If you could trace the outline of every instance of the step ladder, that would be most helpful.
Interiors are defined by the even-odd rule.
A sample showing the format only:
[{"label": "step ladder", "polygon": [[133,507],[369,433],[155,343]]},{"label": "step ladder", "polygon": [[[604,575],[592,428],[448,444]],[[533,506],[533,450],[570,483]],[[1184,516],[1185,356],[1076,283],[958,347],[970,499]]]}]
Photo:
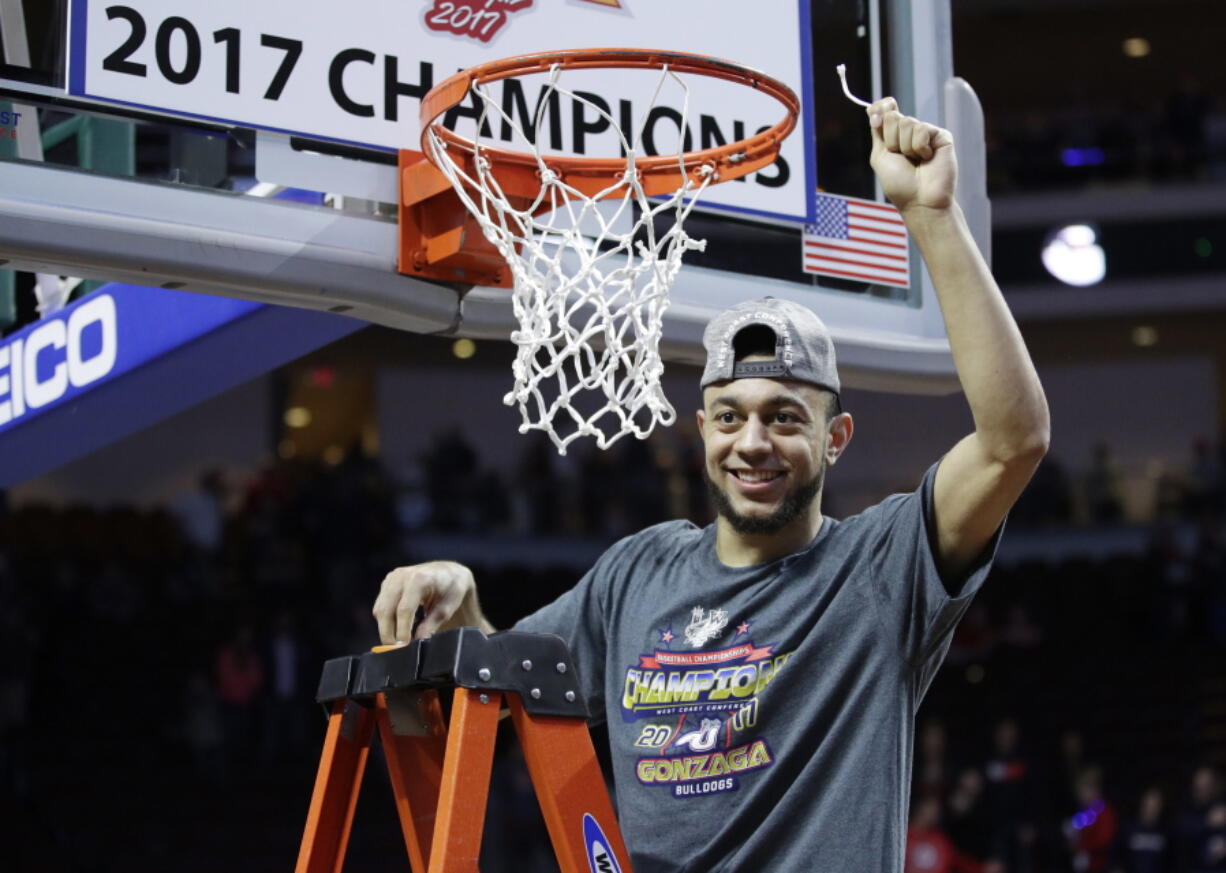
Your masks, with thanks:
[{"label": "step ladder", "polygon": [[[504,703],[509,710],[562,873],[633,873],[586,724],[588,713],[569,651],[557,636],[509,631],[487,636],[475,628],[458,628],[399,647],[380,647],[369,653],[329,660],[324,667],[316,699],[328,709],[328,726],[295,873],[341,873],[374,728],[378,728],[412,873],[477,873],[497,728]],[[444,722],[440,690],[453,689],[449,723]]]}]

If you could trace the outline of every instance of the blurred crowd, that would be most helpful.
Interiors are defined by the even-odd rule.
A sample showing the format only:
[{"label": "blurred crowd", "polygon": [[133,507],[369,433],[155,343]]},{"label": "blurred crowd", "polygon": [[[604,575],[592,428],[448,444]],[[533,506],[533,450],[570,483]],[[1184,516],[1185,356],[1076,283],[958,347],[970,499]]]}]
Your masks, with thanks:
[{"label": "blurred crowd", "polygon": [[550,440],[539,433],[530,439],[514,467],[505,473],[486,463],[459,428],[439,433],[416,465],[401,474],[397,490],[398,516],[407,531],[480,532],[510,532],[529,535],[560,534],[619,538],[665,518],[689,518],[703,525],[709,520],[701,443],[692,423],[686,422],[642,440],[625,437],[604,452],[590,445],[561,458]]},{"label": "blurred crowd", "polygon": [[1110,444],[1102,440],[1093,446],[1088,460],[1076,474],[1055,454],[1046,457],[1010,517],[1013,524],[1026,526],[1111,525],[1127,522],[1152,522],[1158,525],[1226,519],[1226,445],[1213,445],[1209,440],[1199,439],[1193,443],[1188,458],[1152,463],[1142,470],[1132,470],[1125,476]]},{"label": "blurred crowd", "polygon": [[1126,796],[1111,786],[1111,775],[1088,756],[1081,732],[1067,730],[1048,758],[1027,747],[1016,719],[1006,718],[993,725],[988,750],[977,759],[967,761],[963,745],[952,749],[942,721],[930,720],[923,726],[917,742],[906,873],[1002,873],[1007,870],[1058,873],[1194,873],[1226,869],[1226,797],[1220,772],[1206,764],[1195,767],[1185,785],[1175,788],[1176,774],[1163,774]]},{"label": "blurred crowd", "polygon": [[[278,461],[242,483],[223,471],[205,471],[194,486],[159,508],[0,508],[0,819],[15,825],[5,870],[241,870],[290,863],[297,851],[324,721],[311,699],[324,658],[363,651],[378,640],[369,610],[382,575],[405,560],[413,539],[436,531],[580,536],[603,543],[666,517],[709,518],[700,460],[663,441],[622,441],[611,453],[571,458],[564,469],[549,445],[533,446],[507,480],[488,470],[461,436],[442,433],[406,483],[356,449],[337,465]],[[1156,523],[1147,554],[1000,564],[964,620],[921,711],[909,861],[911,871],[1195,873],[1226,869],[1226,837],[1220,768],[1226,761],[1226,548],[1214,452],[1205,451],[1203,475],[1181,475],[1175,514],[1191,523]],[[483,871],[552,869],[546,838],[512,743],[498,757]],[[571,587],[582,567],[506,564],[476,564],[486,612],[503,627]],[[373,775],[351,847],[354,867],[383,867],[404,851],[386,785]],[[1027,516],[1023,505],[1014,520],[1021,526],[1055,521]]]},{"label": "blurred crowd", "polygon": [[1148,181],[1157,183],[1198,180],[1226,181],[1226,97],[1205,90],[1194,78],[1184,77],[1165,102],[1149,103],[1084,98],[1063,100],[1057,107],[1013,110],[1006,106],[995,107],[989,115],[988,144],[989,187],[995,193],[1042,188],[1066,188],[1099,183]]}]

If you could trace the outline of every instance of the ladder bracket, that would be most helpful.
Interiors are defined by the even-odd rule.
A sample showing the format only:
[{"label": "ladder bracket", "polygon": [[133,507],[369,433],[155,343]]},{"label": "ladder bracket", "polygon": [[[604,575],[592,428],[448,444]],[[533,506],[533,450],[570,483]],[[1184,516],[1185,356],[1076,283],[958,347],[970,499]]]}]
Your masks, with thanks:
[{"label": "ladder bracket", "polygon": [[510,693],[520,696],[525,710],[531,715],[589,718],[575,666],[565,642],[555,635],[505,631],[486,636],[478,628],[466,627],[439,632],[432,637],[388,650],[332,659],[325,663],[316,699],[325,704],[347,698],[370,705],[376,694],[405,689],[458,687]]}]

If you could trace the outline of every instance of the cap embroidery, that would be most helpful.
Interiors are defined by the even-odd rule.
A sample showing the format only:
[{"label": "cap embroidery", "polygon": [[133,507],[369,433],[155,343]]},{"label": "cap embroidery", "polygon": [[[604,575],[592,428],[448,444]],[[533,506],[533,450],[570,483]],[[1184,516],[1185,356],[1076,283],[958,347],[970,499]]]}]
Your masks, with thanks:
[{"label": "cap embroidery", "polygon": [[[777,345],[782,341],[782,363],[789,368],[793,365],[794,357],[793,339],[786,319],[766,310],[756,310],[737,316],[726,328],[719,341],[716,365],[720,370],[725,368],[732,353],[732,344],[736,334],[747,322],[754,321],[764,322],[774,330],[777,340]],[[778,357],[778,348],[775,355]]]}]

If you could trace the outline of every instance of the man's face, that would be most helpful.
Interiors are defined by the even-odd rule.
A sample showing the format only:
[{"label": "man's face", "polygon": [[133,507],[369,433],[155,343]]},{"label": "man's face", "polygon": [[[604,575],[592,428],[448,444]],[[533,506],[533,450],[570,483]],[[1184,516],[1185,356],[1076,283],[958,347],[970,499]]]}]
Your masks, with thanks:
[{"label": "man's face", "polygon": [[[827,412],[828,394],[815,386],[788,380],[746,378],[709,386],[703,391],[704,409],[698,414],[705,447],[705,474],[719,512],[739,533],[775,533],[800,518],[807,517],[822,486],[831,440]],[[841,449],[840,443],[829,460],[833,461]]]}]

